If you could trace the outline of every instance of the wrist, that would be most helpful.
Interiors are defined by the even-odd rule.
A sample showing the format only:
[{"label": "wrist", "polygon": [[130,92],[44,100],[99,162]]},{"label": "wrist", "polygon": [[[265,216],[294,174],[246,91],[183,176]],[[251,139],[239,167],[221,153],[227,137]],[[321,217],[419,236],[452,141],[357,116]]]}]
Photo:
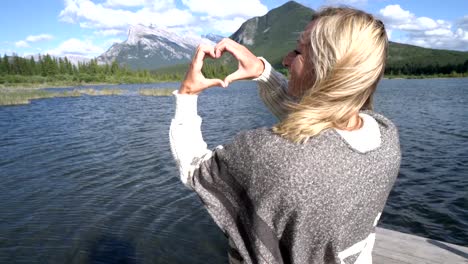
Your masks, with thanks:
[{"label": "wrist", "polygon": [[182,83],[178,91],[179,94],[197,94],[193,92],[191,88],[191,85],[187,84],[189,83],[183,82]]},{"label": "wrist", "polygon": [[257,67],[256,73],[254,78],[257,78],[261,76],[265,69],[265,65],[263,60],[259,58],[257,58],[257,65],[256,69]]}]

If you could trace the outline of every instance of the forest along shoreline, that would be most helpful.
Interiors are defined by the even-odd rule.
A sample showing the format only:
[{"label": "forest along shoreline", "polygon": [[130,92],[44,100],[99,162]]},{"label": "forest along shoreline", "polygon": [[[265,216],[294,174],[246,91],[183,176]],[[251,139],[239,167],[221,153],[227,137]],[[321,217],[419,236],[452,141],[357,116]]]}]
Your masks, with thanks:
[{"label": "forest along shoreline", "polygon": [[[32,58],[28,59],[17,56],[6,56],[0,57],[0,105],[9,105],[28,104],[31,100],[45,98],[70,97],[78,97],[84,95],[96,96],[111,95],[122,95],[128,92],[120,89],[106,88],[102,89],[86,88],[87,86],[125,84],[142,84],[168,82],[181,82],[189,64],[179,65],[169,69],[149,70],[134,70],[120,65],[115,61],[111,64],[100,65],[95,58],[85,63],[74,64],[66,58],[55,58],[47,54],[36,59]],[[415,67],[414,65],[405,65],[401,67],[387,66],[384,79],[414,79],[437,78],[468,78],[468,59],[465,63],[457,65]],[[203,67],[202,72],[206,78],[223,78],[235,70],[235,65],[228,65],[207,61]],[[138,94],[145,96],[169,96],[175,88],[173,89],[139,89]],[[45,90],[43,88],[77,88],[71,91],[53,92]],[[280,68],[280,72],[287,76],[288,70]]]},{"label": "forest along shoreline", "polygon": [[[6,56],[0,57],[0,88],[42,88],[84,86],[86,85],[135,84],[169,82],[180,82],[183,78],[188,67],[188,63],[155,70],[135,69],[120,65],[115,61],[110,64],[99,64],[96,59],[92,59],[88,62],[72,63],[67,57],[61,58],[56,58],[46,54],[35,59],[32,57],[28,59],[17,56]],[[398,78],[409,79],[436,78],[459,78],[468,77],[468,59],[463,63],[439,66],[438,64],[425,66],[409,64],[399,65],[387,65],[384,76],[387,79],[394,79]],[[207,60],[203,67],[202,71],[206,78],[223,78],[237,69],[237,63],[220,63],[215,61]],[[289,71],[276,65],[278,71],[287,76]]]}]

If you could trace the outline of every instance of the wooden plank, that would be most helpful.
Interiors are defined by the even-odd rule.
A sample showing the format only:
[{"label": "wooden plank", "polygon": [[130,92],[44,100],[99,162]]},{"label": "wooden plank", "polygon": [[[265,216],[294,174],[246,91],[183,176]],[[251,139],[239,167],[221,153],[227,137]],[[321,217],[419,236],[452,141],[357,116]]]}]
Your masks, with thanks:
[{"label": "wooden plank", "polygon": [[415,264],[422,263],[433,264],[454,264],[463,263],[468,264],[468,248],[452,244],[426,238],[390,230],[381,228],[377,228],[376,233],[376,241],[373,252],[373,263],[378,264],[408,263]]}]

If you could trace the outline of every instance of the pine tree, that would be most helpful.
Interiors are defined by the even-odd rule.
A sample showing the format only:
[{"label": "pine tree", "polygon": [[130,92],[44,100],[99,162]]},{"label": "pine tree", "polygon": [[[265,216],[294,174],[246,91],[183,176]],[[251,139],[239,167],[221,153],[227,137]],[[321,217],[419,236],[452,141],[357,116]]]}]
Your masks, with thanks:
[{"label": "pine tree", "polygon": [[45,76],[55,76],[58,72],[58,68],[57,61],[52,58],[49,54],[46,54],[43,59],[42,75]]},{"label": "pine tree", "polygon": [[[8,72],[8,63],[6,55],[2,58],[1,56],[0,59],[0,75],[6,75]],[[6,64],[4,63],[5,61],[6,63]]]},{"label": "pine tree", "polygon": [[65,73],[71,75],[75,74],[73,72],[73,68],[71,63],[66,56],[64,59],[65,69]]},{"label": "pine tree", "polygon": [[61,74],[66,74],[66,66],[64,60],[61,58],[59,58],[58,61],[58,72]]},{"label": "pine tree", "polygon": [[30,75],[37,75],[38,73],[36,66],[36,63],[33,57],[31,57],[29,61]]},{"label": "pine tree", "polygon": [[13,58],[14,72],[15,74],[22,75],[24,73],[24,69],[22,64],[21,57],[20,57],[17,55],[16,54]]},{"label": "pine tree", "polygon": [[119,71],[119,66],[116,60],[114,60],[111,65],[111,74],[114,75],[118,75]]}]

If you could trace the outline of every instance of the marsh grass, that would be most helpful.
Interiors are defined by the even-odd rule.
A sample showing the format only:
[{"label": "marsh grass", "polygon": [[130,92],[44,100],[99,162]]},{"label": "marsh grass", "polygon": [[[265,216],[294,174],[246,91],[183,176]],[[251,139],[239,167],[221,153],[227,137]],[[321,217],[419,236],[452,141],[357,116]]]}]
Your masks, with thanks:
[{"label": "marsh grass", "polygon": [[[86,89],[75,89],[71,91],[55,92],[38,89],[9,88],[8,88],[0,88],[0,106],[11,105],[16,105],[29,104],[31,100],[40,99],[50,98],[69,97],[78,97],[83,95],[92,96],[106,96],[121,95],[129,91],[118,89],[113,89],[109,88],[101,89],[94,89],[90,88]],[[174,89],[139,89],[138,94],[142,96],[171,96]]]},{"label": "marsh grass", "polygon": [[138,91],[139,95],[146,96],[171,96],[172,94],[176,89],[139,89]]},{"label": "marsh grass", "polygon": [[38,99],[48,98],[67,97],[76,97],[82,95],[74,91],[58,93],[60,92],[51,92],[43,90],[39,90],[35,89],[34,90],[24,89],[0,89],[0,105],[16,105],[29,104],[31,100]]},{"label": "marsh grass", "polygon": [[83,94],[91,96],[96,96],[115,95],[122,95],[123,91],[124,90],[118,89],[111,89],[107,88],[99,90],[97,90],[89,88],[90,89],[86,89],[74,90],[81,94]]}]

